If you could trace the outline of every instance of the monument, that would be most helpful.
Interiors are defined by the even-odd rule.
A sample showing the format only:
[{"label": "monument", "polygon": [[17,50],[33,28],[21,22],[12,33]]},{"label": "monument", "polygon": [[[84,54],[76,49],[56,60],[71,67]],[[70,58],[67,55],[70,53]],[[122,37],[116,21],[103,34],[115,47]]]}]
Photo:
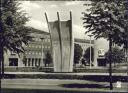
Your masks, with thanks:
[{"label": "monument", "polygon": [[51,47],[52,52],[54,67],[54,72],[72,72],[73,70],[73,65],[74,49],[74,41],[72,27],[72,15],[70,11],[70,20],[64,21],[60,21],[59,12],[57,12],[57,14],[58,20],[53,22],[49,22],[48,19],[47,15],[45,12],[46,21],[47,19],[48,28],[50,33],[51,43],[52,49]]}]

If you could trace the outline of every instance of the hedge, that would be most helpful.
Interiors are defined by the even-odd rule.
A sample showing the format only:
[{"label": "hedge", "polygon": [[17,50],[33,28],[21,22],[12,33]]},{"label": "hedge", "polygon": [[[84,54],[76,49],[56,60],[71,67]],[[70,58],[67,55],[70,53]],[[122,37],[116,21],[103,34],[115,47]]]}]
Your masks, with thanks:
[{"label": "hedge", "polygon": [[[5,70],[5,72],[54,72],[53,67],[6,67]],[[73,72],[78,73],[108,73],[109,69],[107,68],[101,68],[93,69],[95,68],[90,69],[86,68],[75,68],[74,67]],[[115,73],[127,73],[128,71],[127,69],[120,69],[116,68],[118,69],[113,69],[112,72]]]}]

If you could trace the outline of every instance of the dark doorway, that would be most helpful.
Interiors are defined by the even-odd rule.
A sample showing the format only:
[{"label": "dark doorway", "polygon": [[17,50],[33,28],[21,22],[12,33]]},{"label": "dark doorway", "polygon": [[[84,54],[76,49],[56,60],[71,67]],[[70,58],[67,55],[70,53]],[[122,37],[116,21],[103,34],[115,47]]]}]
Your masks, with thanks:
[{"label": "dark doorway", "polygon": [[9,66],[18,66],[18,58],[9,58]]},{"label": "dark doorway", "polygon": [[98,66],[106,66],[106,62],[105,58],[100,58],[102,59],[97,59],[98,63]]}]

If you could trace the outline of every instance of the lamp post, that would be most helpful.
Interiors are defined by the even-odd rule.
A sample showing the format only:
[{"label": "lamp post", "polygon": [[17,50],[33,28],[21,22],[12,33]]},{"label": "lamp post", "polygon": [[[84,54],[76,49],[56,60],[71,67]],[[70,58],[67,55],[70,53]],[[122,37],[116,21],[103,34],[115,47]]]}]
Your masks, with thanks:
[{"label": "lamp post", "polygon": [[88,35],[90,38],[90,70],[91,68],[91,62],[92,64],[91,58],[92,60],[91,53],[91,37],[94,35]]},{"label": "lamp post", "polygon": [[111,56],[112,52],[112,38],[110,34],[109,35],[109,52],[110,50],[109,59],[109,72],[110,84],[110,90],[113,90],[113,87],[112,80],[113,82],[112,77],[112,62],[111,58],[112,54]]}]

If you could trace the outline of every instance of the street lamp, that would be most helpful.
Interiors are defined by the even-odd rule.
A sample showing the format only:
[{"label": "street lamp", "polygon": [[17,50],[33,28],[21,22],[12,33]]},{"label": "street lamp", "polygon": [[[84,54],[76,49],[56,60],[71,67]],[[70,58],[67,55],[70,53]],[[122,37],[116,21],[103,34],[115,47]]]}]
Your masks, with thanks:
[{"label": "street lamp", "polygon": [[90,38],[90,70],[91,68],[91,62],[92,64],[91,58],[92,60],[91,55],[91,38],[93,35],[92,34],[87,36],[91,37]]}]

